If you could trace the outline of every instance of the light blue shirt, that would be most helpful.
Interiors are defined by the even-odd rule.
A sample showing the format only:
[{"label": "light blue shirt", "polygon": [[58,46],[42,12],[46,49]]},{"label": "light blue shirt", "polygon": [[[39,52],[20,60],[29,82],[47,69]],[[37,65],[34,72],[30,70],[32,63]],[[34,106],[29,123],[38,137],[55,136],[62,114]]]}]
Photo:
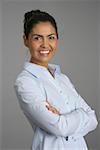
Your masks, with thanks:
[{"label": "light blue shirt", "polygon": [[[48,70],[48,69],[42,66],[28,62],[25,62],[24,68],[17,78],[14,86],[19,102],[21,108],[25,115],[28,119],[32,126],[34,130],[34,134],[32,146],[32,150],[83,150],[87,150],[87,146],[84,137],[89,132],[95,129],[97,125],[97,121],[94,110],[92,110],[79,94],[77,92],[69,79],[66,75],[61,73],[60,67],[58,65],[50,64],[48,66],[49,70],[52,72],[53,76],[51,74]],[[55,114],[47,109],[46,105],[48,105],[48,103],[46,102],[48,102],[58,110],[59,110],[60,114],[61,115]],[[68,139],[65,138],[68,137]]]}]

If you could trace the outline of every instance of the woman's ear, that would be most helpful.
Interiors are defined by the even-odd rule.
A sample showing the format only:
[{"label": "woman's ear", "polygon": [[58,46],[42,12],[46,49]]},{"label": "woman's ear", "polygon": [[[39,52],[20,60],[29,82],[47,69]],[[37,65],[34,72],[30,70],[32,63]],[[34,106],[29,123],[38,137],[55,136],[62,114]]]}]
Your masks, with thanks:
[{"label": "woman's ear", "polygon": [[24,44],[27,48],[28,46],[28,40],[24,34],[23,36]]}]

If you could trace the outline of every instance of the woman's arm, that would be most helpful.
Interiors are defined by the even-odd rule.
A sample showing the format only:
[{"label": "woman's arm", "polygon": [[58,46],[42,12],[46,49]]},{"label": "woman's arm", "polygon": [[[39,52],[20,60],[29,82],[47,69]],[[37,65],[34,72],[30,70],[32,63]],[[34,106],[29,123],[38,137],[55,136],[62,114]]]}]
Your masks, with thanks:
[{"label": "woman's arm", "polygon": [[[75,133],[82,134],[80,135],[84,136],[89,132],[95,129],[98,123],[97,120],[95,113],[95,111],[90,108],[90,107],[80,95],[78,94],[73,85],[69,79],[66,75],[63,75],[64,81],[69,87],[73,92],[75,96],[76,105],[75,106],[76,109],[73,111],[77,111],[79,113],[80,119],[79,126],[75,132]],[[67,115],[66,116],[67,118]]]},{"label": "woman's arm", "polygon": [[[81,110],[82,114],[81,112],[80,117],[81,119],[79,128],[76,130],[76,133],[78,133],[84,136],[90,132],[90,131],[94,130],[97,126],[98,122],[97,121],[96,115],[94,110],[90,108],[90,107],[84,100],[80,95],[78,95],[78,99],[76,103],[76,109]],[[85,119],[87,116],[87,121],[85,121]]]},{"label": "woman's arm", "polygon": [[[57,136],[61,136],[65,137],[72,134],[78,128],[80,119],[78,112],[76,112],[76,111],[69,114],[68,115],[67,117],[58,114],[48,110],[47,105],[49,108],[48,102],[45,101],[45,97],[41,96],[40,92],[40,88],[39,87],[35,81],[36,80],[31,79],[28,77],[22,77],[17,80],[16,81],[15,86],[15,90],[19,100],[20,105],[25,115],[29,117],[33,123],[34,123],[41,128],[50,133]],[[73,127],[72,125],[73,123]]]}]

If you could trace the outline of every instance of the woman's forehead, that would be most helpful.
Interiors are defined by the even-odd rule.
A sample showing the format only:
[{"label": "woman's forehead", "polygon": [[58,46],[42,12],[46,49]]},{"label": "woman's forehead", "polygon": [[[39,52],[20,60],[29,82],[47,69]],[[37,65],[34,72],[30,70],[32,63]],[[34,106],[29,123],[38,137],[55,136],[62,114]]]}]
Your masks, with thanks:
[{"label": "woman's forehead", "polygon": [[33,25],[32,32],[34,33],[39,32],[37,33],[43,32],[41,33],[46,33],[47,32],[48,33],[49,31],[51,35],[51,32],[55,33],[56,32],[54,27],[53,26],[50,22],[39,22],[39,23],[34,26]]}]

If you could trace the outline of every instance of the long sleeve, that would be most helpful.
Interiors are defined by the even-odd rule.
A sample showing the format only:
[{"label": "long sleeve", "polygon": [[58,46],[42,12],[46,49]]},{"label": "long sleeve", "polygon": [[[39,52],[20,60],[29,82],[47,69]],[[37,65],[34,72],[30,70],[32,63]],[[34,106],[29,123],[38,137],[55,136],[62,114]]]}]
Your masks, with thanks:
[{"label": "long sleeve", "polygon": [[[81,96],[79,94],[78,99],[76,105],[76,109],[80,109],[81,107],[82,113],[80,114],[81,122],[80,120],[80,125],[76,132],[77,134],[77,132],[84,136],[90,132],[90,131],[94,130],[97,126],[98,122],[97,121],[96,115],[94,110],[91,109],[89,105],[85,102]],[[86,119],[87,117],[87,121]]]},{"label": "long sleeve", "polygon": [[[75,103],[75,110],[73,111],[77,111],[79,115],[80,120],[79,125],[77,129],[74,134],[79,134],[83,136],[84,136],[91,131],[95,129],[98,123],[97,120],[95,113],[95,111],[90,108],[90,107],[86,102],[78,93],[75,89],[73,85],[66,75],[63,75],[63,77],[64,77],[66,81],[65,83],[67,83],[69,87],[73,92],[74,94],[74,98],[76,102]],[[67,118],[67,115],[66,116]]]},{"label": "long sleeve", "polygon": [[57,136],[61,136],[65,137],[74,133],[78,127],[79,125],[80,119],[78,111],[75,111],[69,114],[67,114],[67,117],[66,117],[62,115],[58,115],[51,112],[46,108],[47,102],[45,101],[45,97],[41,94],[39,86],[36,81],[27,77],[22,77],[24,78],[19,78],[15,83],[15,89],[17,96],[19,100],[20,105],[24,113],[27,117],[31,119],[31,121],[41,128],[45,130],[45,131]]}]

